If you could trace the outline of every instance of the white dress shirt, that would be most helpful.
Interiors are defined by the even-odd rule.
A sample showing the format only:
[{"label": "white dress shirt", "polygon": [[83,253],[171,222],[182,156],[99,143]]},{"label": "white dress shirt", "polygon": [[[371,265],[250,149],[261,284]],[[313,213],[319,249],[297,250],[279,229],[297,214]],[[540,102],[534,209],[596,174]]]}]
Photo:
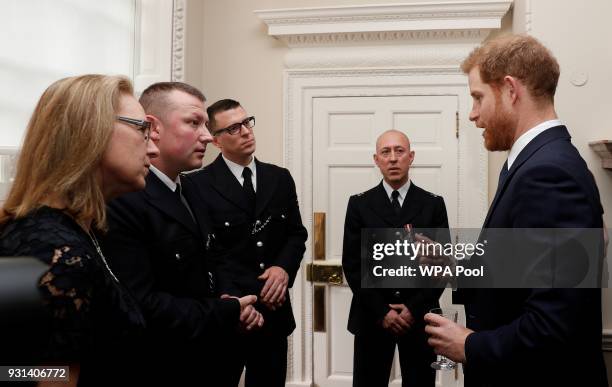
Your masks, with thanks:
[{"label": "white dress shirt", "polygon": [[[244,179],[242,175],[243,171],[245,167],[232,161],[228,159],[222,154],[222,157],[226,164],[229,168],[232,173],[237,179],[242,186],[244,183]],[[255,160],[253,155],[251,161],[247,166],[251,169],[252,175],[252,181],[255,192],[257,191],[256,176],[256,165]]]},{"label": "white dress shirt", "polygon": [[[399,192],[398,200],[400,204],[400,206],[403,206],[403,203],[408,191],[410,187],[411,182],[409,178],[408,180],[403,186],[396,190]],[[391,195],[394,190],[384,179],[382,183],[385,190],[390,201],[394,200],[393,199]]]},{"label": "white dress shirt", "polygon": [[177,188],[177,184],[180,184],[180,176],[177,176],[175,180],[173,181],[166,175],[161,171],[154,166],[152,164],[149,169],[152,172],[173,192],[175,192]]},{"label": "white dress shirt", "polygon": [[[179,174],[173,182],[167,175],[166,175],[161,171],[152,165],[148,168],[175,194],[179,184],[181,184],[180,180],[180,176]],[[180,191],[180,198],[182,203],[187,209],[191,217],[195,222],[195,218],[189,204],[185,198]]]},{"label": "white dress shirt", "polygon": [[553,120],[549,120],[541,123],[525,132],[516,140],[511,149],[507,161],[508,171],[522,150],[537,136],[543,132],[553,127],[559,126],[564,124],[559,120],[555,119]]}]

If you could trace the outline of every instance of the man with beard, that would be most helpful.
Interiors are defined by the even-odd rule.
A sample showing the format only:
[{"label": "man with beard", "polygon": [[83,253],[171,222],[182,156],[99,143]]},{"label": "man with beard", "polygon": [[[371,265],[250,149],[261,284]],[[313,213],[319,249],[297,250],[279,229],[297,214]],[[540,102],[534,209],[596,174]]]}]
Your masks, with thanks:
[{"label": "man with beard", "polygon": [[[585,162],[572,144],[568,129],[558,120],[554,107],[554,96],[560,72],[557,61],[545,47],[531,36],[509,36],[493,40],[475,49],[463,63],[462,68],[468,76],[473,103],[470,119],[480,128],[484,128],[485,147],[491,151],[509,151],[508,159],[502,168],[498,188],[482,228],[581,228],[601,228],[603,211],[595,182]],[[429,342],[437,353],[464,364],[466,386],[608,386],[602,353],[601,289],[518,289],[460,289],[455,300],[466,304],[467,329],[434,314],[426,314],[426,332],[431,335]]]},{"label": "man with beard", "polygon": [[263,326],[263,317],[252,307],[257,296],[245,294],[240,298],[222,298],[216,288],[214,272],[208,258],[210,245],[214,243],[205,226],[205,219],[195,219],[193,214],[198,203],[191,196],[194,189],[180,172],[193,170],[201,167],[206,145],[213,140],[205,125],[208,119],[205,109],[205,97],[198,89],[182,82],[162,82],[151,85],[143,91],[140,101],[151,124],[152,139],[160,150],[159,156],[152,161],[151,172],[146,178],[146,188],[142,191],[124,195],[112,201],[108,207],[109,230],[103,242],[103,248],[109,259],[109,264],[120,280],[132,291],[139,301],[146,319],[147,329],[141,349],[141,358],[134,360],[135,364],[145,364],[147,372],[141,372],[142,384],[191,385],[202,383],[223,387],[229,385],[225,365],[218,356],[225,348],[224,337],[233,335],[233,329],[251,330]]}]

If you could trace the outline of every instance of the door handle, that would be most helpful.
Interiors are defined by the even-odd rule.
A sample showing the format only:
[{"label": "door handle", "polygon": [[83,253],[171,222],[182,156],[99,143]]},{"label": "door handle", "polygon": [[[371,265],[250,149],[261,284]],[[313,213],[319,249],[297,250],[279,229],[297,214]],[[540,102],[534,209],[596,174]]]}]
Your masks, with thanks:
[{"label": "door handle", "polygon": [[326,222],[326,214],[323,212],[314,212],[314,236],[313,240],[314,258],[315,261],[320,261],[325,260],[325,253],[326,249],[325,238],[326,230],[325,226]]},{"label": "door handle", "polygon": [[326,299],[326,285],[317,285],[316,283],[313,287],[313,328],[314,332],[326,332]]},{"label": "door handle", "polygon": [[326,249],[326,214],[323,212],[315,212],[313,217],[314,223],[313,249],[314,251],[313,262],[307,265],[306,272],[307,281],[311,282],[338,285],[343,284],[343,277],[342,266],[337,264],[329,264],[325,263]]},{"label": "door handle", "polygon": [[334,264],[325,264],[326,246],[325,240],[326,230],[326,214],[323,212],[315,212],[313,218],[314,231],[313,234],[313,262],[306,265],[306,277],[308,282],[313,282],[313,328],[314,332],[326,332],[326,284],[340,285],[343,281],[342,265]]},{"label": "door handle", "polygon": [[314,262],[310,263],[306,266],[306,275],[307,281],[311,282],[320,283],[325,283],[335,285],[341,285],[343,282],[343,275],[342,266],[339,264],[330,264]]},{"label": "door handle", "polygon": [[342,266],[337,264],[324,264],[315,262],[307,265],[307,280],[313,283],[313,326],[314,332],[326,332],[326,294],[327,288],[326,284],[339,285],[343,284],[343,277]]}]

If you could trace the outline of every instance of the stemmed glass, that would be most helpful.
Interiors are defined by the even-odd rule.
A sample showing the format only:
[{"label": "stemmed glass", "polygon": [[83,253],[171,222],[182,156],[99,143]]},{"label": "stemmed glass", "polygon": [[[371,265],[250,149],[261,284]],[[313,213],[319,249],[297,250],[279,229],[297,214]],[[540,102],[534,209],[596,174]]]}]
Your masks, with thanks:
[{"label": "stemmed glass", "polygon": [[[437,360],[431,364],[431,368],[438,370],[451,370],[456,368],[456,363],[442,355],[438,355]],[[441,316],[455,323],[457,322],[459,311],[453,308],[432,308],[430,312]]]}]

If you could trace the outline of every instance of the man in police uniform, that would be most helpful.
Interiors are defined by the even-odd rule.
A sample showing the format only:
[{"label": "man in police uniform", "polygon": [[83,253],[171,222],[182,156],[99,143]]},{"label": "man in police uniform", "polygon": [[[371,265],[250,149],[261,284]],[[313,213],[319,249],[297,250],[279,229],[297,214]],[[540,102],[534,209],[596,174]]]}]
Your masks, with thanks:
[{"label": "man in police uniform", "polygon": [[[402,386],[419,387],[434,386],[435,373],[430,365],[435,359],[435,354],[427,344],[424,329],[423,316],[432,308],[439,306],[438,301],[443,289],[367,289],[361,287],[361,230],[367,228],[402,228],[407,224],[415,228],[448,229],[448,220],[443,198],[423,190],[410,181],[408,171],[414,159],[409,140],[405,134],[396,130],[389,130],[380,135],[376,143],[376,152],[373,157],[383,176],[383,181],[375,187],[365,192],[351,197],[348,204],[345,223],[342,264],[347,280],[353,294],[347,330],[354,334],[354,360],[353,385],[367,387],[387,386],[396,345],[399,349],[402,375]],[[448,238],[448,232],[444,231],[443,239]]]},{"label": "man in police uniform", "polygon": [[213,143],[222,151],[215,161],[202,170],[189,175],[199,195],[196,217],[210,220],[215,237],[216,263],[219,287],[222,293],[238,297],[248,294],[256,294],[259,298],[256,308],[262,313],[265,322],[261,330],[236,336],[228,362],[234,364],[234,376],[236,386],[246,365],[246,387],[260,386],[271,387],[285,385],[286,373],[287,337],[296,327],[290,303],[288,289],[293,283],[305,250],[306,230],[302,224],[294,182],[288,170],[274,165],[261,162],[253,157],[256,148],[254,133],[255,118],[249,115],[237,101],[225,99],[213,104],[207,109],[210,121],[208,126],[213,136]]},{"label": "man in police uniform", "polygon": [[109,259],[109,263],[121,282],[137,297],[147,321],[147,328],[136,364],[145,364],[156,369],[154,373],[141,375],[143,385],[159,382],[176,385],[192,385],[201,381],[202,373],[213,386],[229,386],[224,365],[217,354],[225,348],[224,334],[232,335],[235,329],[251,330],[264,324],[262,317],[251,305],[257,298],[252,292],[240,299],[221,298],[215,287],[214,273],[208,259],[209,231],[198,226],[193,215],[195,202],[189,200],[192,189],[180,173],[201,167],[206,145],[213,140],[206,127],[205,97],[198,89],[180,82],[160,82],[152,85],[143,91],[140,100],[151,123],[151,138],[160,150],[159,156],[152,160],[151,173],[146,177],[146,189],[118,197],[109,204],[107,213],[109,229],[103,241],[103,248]]}]

